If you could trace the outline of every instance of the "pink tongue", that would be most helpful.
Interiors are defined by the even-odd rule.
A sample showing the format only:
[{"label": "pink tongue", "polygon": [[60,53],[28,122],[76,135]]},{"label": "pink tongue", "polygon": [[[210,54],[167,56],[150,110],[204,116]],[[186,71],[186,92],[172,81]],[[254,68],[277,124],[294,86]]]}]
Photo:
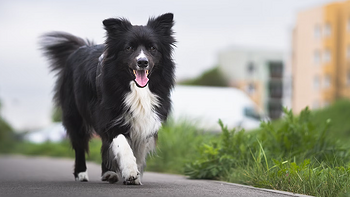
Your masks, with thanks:
[{"label": "pink tongue", "polygon": [[136,78],[135,80],[137,84],[141,87],[147,86],[146,85],[149,80],[147,77],[146,72],[147,71],[136,71]]}]

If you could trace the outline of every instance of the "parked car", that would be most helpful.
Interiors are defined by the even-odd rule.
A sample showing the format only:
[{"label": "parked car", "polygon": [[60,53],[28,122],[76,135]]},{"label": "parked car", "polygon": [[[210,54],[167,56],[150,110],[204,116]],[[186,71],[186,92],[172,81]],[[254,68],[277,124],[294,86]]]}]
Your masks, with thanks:
[{"label": "parked car", "polygon": [[228,126],[228,128],[243,128],[247,130],[253,129],[259,127],[261,120],[267,119],[259,110],[256,104],[242,91],[236,88],[226,87],[214,87],[192,86],[185,86],[177,85],[171,95],[173,103],[172,117],[177,121],[185,120],[186,121],[190,121],[196,124],[197,126],[206,130],[215,131],[221,131],[218,121],[220,118],[224,124]]}]

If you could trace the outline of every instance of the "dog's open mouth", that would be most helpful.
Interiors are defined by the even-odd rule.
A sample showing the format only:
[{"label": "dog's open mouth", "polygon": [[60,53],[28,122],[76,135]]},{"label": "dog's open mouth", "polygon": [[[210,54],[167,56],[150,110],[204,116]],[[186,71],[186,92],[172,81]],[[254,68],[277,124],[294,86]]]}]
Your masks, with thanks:
[{"label": "dog's open mouth", "polygon": [[133,72],[135,76],[135,81],[139,87],[143,87],[142,88],[146,86],[149,80],[148,76],[149,74],[149,70],[133,70]]}]

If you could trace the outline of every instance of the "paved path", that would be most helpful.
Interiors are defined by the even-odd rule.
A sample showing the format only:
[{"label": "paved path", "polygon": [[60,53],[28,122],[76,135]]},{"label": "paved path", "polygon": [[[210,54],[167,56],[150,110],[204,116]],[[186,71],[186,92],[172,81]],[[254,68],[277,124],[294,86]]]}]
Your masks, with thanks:
[{"label": "paved path", "polygon": [[0,156],[0,197],[65,197],[102,197],[106,196],[149,197],[184,197],[188,196],[195,197],[204,197],[208,196],[219,197],[223,197],[227,196],[234,197],[275,197],[302,196],[289,193],[257,189],[252,187],[215,181],[199,180],[190,180],[178,175],[171,175],[147,172],[143,175],[143,186],[124,185],[120,183],[112,184],[100,181],[100,166],[93,163],[88,163],[88,169],[90,182],[75,182],[72,174],[73,164],[73,160],[67,159],[57,159],[38,157],[34,158],[30,157],[16,156]]}]

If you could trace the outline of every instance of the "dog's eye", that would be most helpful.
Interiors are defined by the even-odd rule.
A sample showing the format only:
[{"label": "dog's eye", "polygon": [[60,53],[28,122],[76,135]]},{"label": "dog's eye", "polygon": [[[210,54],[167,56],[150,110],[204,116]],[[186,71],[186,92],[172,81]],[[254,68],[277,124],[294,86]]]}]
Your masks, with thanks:
[{"label": "dog's eye", "polygon": [[151,46],[150,49],[152,51],[156,51],[156,48],[153,46]]},{"label": "dog's eye", "polygon": [[130,46],[129,46],[124,49],[127,51],[132,51],[132,47]]}]

